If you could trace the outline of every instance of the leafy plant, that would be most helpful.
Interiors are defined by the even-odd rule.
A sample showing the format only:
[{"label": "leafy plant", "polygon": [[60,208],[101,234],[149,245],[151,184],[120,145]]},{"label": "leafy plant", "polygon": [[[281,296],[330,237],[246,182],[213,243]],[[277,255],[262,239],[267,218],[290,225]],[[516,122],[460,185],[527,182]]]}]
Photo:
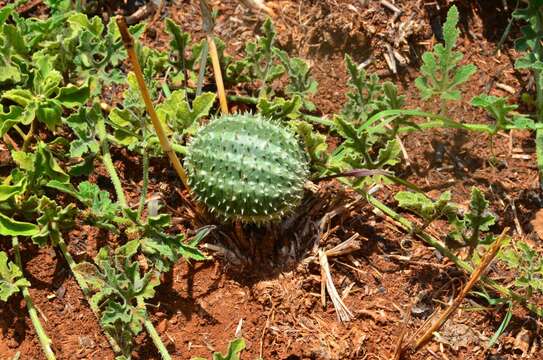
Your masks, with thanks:
[{"label": "leafy plant", "polygon": [[8,261],[8,257],[6,253],[0,250],[0,301],[6,302],[10,296],[19,292],[21,288],[30,286],[30,282],[25,278],[23,276],[21,269],[16,265],[12,262]]},{"label": "leafy plant", "polygon": [[424,221],[423,225],[421,229],[422,230],[435,220],[443,216],[447,216],[456,213],[457,209],[455,205],[450,202],[451,198],[451,192],[446,192],[442,193],[437,200],[433,201],[421,193],[415,192],[400,191],[395,195],[395,199],[398,203],[399,206],[412,212],[421,217]]},{"label": "leafy plant", "polygon": [[[90,80],[92,95],[99,95],[103,85],[118,84],[123,82],[124,76],[118,67],[124,60],[126,56],[118,29],[113,18],[111,18],[106,28],[99,17],[94,17],[90,20],[86,15],[79,13],[75,13],[68,18],[68,22],[71,32],[72,30],[71,38],[74,39],[73,50],[67,53],[74,56],[70,61],[70,69],[80,82]],[[141,35],[144,29],[143,24],[139,24],[130,28],[130,32],[137,37]]]},{"label": "leafy plant", "polygon": [[299,58],[289,58],[287,53],[283,50],[275,49],[275,53],[286,70],[289,80],[289,84],[286,86],[285,91],[289,96],[299,96],[302,100],[303,107],[309,111],[313,111],[317,108],[308,98],[317,91],[318,83],[311,77],[310,68],[306,61]]},{"label": "leafy plant", "polygon": [[493,128],[491,135],[495,135],[499,131],[508,130],[508,125],[512,125],[518,129],[536,129],[533,120],[514,112],[519,106],[515,104],[509,104],[506,98],[489,95],[478,95],[471,100],[471,105],[485,109],[496,121],[496,123]]},{"label": "leafy plant", "polygon": [[469,255],[471,256],[478,244],[488,244],[494,240],[494,236],[490,234],[481,239],[481,234],[489,230],[496,220],[495,216],[488,211],[488,202],[481,191],[474,187],[471,192],[471,198],[468,211],[461,217],[455,214],[451,214],[448,219],[453,229],[447,237],[458,244],[469,246]]},{"label": "leafy plant", "polygon": [[229,63],[226,68],[225,75],[226,82],[234,84],[254,81],[255,79],[261,82],[259,93],[259,97],[267,97],[272,94],[271,84],[285,73],[285,66],[275,63],[276,52],[275,44],[276,32],[269,17],[263,24],[261,28],[263,36],[257,38],[256,42],[248,42],[245,46],[245,56],[240,60]]},{"label": "leafy plant", "polygon": [[154,289],[160,282],[156,272],[150,271],[141,276],[139,264],[131,259],[137,252],[137,243],[130,242],[113,251],[106,247],[101,248],[94,260],[95,264],[83,263],[77,265],[76,270],[85,280],[90,287],[95,293],[90,300],[93,305],[102,309],[101,324],[106,331],[115,339],[121,348],[123,356],[130,359],[134,337],[142,331],[144,323],[148,320],[144,301],[151,298],[156,294]]},{"label": "leafy plant", "polygon": [[457,9],[454,5],[448,11],[446,21],[443,27],[443,32],[444,44],[436,44],[432,52],[425,52],[422,57],[423,63],[420,69],[422,75],[415,80],[415,84],[421,93],[421,97],[425,100],[435,97],[440,97],[442,104],[442,112],[446,114],[444,106],[446,100],[460,100],[460,95],[459,86],[470,78],[476,71],[476,67],[472,64],[458,66],[463,57],[462,53],[458,52],[454,50],[459,34],[457,27],[459,14]]},{"label": "leafy plant", "polygon": [[85,181],[81,182],[76,190],[70,183],[66,184],[55,181],[49,181],[48,186],[55,189],[69,194],[81,202],[85,207],[81,215],[85,221],[99,228],[105,229],[113,232],[117,232],[117,222],[121,221],[117,216],[121,210],[117,203],[112,201],[108,192],[100,189],[98,185]]},{"label": "leafy plant", "polygon": [[166,214],[152,215],[147,217],[145,222],[141,222],[135,213],[127,209],[125,212],[128,218],[132,220],[135,225],[129,232],[133,232],[139,238],[131,241],[136,250],[140,250],[145,257],[149,266],[153,267],[160,272],[165,272],[170,271],[174,264],[180,259],[201,261],[206,259],[206,256],[201,253],[197,248],[198,243],[209,233],[210,229],[206,227],[200,232],[188,243],[184,243],[185,237],[183,233],[172,235],[166,233],[167,228],[171,226],[171,216]]},{"label": "leafy plant", "polygon": [[40,227],[40,232],[37,234],[32,236],[32,240],[37,244],[43,246],[50,240],[53,245],[58,245],[61,237],[61,231],[72,228],[73,227],[75,218],[77,211],[76,207],[72,204],[65,207],[60,206],[54,201],[44,196],[40,200],[38,206],[38,211],[41,215],[37,220]]},{"label": "leafy plant", "polygon": [[292,120],[289,124],[293,127],[294,131],[299,135],[304,145],[306,151],[310,158],[310,163],[312,168],[319,173],[324,171],[329,160],[328,145],[326,142],[326,136],[322,134],[315,132],[312,125],[304,121],[298,120]]},{"label": "leafy plant", "polygon": [[381,111],[389,109],[401,109],[404,105],[405,97],[399,95],[396,86],[390,82],[386,82],[382,83],[376,74],[368,75],[364,69],[359,69],[350,56],[346,53],[345,58],[346,68],[350,77],[348,85],[353,90],[347,94],[347,101],[342,110],[342,117],[356,126],[363,124],[372,116]]},{"label": "leafy plant", "polygon": [[161,104],[157,106],[157,113],[159,117],[176,135],[176,139],[179,143],[183,143],[183,137],[189,135],[193,135],[198,127],[199,121],[201,118],[208,116],[216,97],[214,93],[205,92],[195,97],[190,106],[187,100],[187,96],[185,90],[176,90]]},{"label": "leafy plant", "polygon": [[482,108],[486,110],[496,122],[489,134],[491,139],[490,142],[492,153],[494,149],[493,144],[493,137],[500,131],[508,130],[508,125],[517,129],[529,129],[534,130],[535,126],[533,120],[521,115],[517,113],[513,113],[519,106],[515,104],[508,104],[506,98],[487,95],[478,95],[472,99],[471,104],[474,106]]},{"label": "leafy plant", "polygon": [[[335,116],[332,123],[332,128],[340,135],[342,142],[334,151],[328,160],[327,167],[333,173],[342,173],[353,170],[360,169],[380,170],[389,168],[398,163],[401,150],[398,141],[397,134],[401,125],[410,124],[401,113],[404,105],[404,97],[399,94],[395,85],[389,82],[381,82],[376,75],[368,75],[363,69],[359,69],[347,54],[345,60],[346,67],[350,77],[348,85],[352,89],[347,95],[347,100],[340,115]],[[365,178],[359,178],[353,181],[353,185],[357,187],[367,185],[382,178],[382,174]],[[395,111],[399,113],[388,117],[382,114]]]},{"label": "leafy plant", "polygon": [[[86,101],[89,96],[89,90],[88,86],[75,86],[69,83],[66,87],[61,86],[62,80],[62,75],[52,67],[53,58],[45,56],[41,56],[36,59],[36,68],[33,73],[32,89],[20,88],[11,89],[6,91],[2,94],[2,98],[8,100],[21,107],[20,115],[10,121],[11,127],[18,123],[24,125],[31,125],[35,119],[43,123],[53,132],[62,122],[62,113],[64,108],[72,109],[82,105]],[[35,124],[24,138],[27,145],[34,133]],[[4,133],[10,128],[4,125],[3,128]]]},{"label": "leafy plant", "polygon": [[[329,161],[329,169],[336,173],[339,173],[355,169],[384,169],[398,163],[401,149],[396,139],[392,139],[388,140],[381,137],[383,129],[378,126],[372,127],[362,126],[356,127],[350,123],[344,120],[341,116],[337,116],[334,120],[335,129],[343,139],[343,141],[332,154]],[[356,179],[353,183],[354,187],[362,186],[373,180],[361,179]]]},{"label": "leafy plant", "polygon": [[516,275],[514,284],[517,288],[525,290],[529,299],[535,292],[539,293],[543,293],[543,282],[542,278],[543,274],[543,260],[539,254],[529,245],[521,240],[512,244],[512,243],[498,254],[498,258],[506,263],[511,270],[515,271]]}]

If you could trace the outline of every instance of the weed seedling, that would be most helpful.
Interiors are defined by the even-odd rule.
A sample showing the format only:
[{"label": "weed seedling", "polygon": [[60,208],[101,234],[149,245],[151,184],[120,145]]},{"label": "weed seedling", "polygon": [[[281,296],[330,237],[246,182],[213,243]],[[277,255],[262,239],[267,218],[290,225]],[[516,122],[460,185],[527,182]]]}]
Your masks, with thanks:
[{"label": "weed seedling", "polygon": [[459,63],[463,58],[463,54],[454,50],[460,32],[457,28],[459,16],[458,9],[454,5],[448,10],[446,22],[443,26],[443,32],[444,44],[438,44],[434,47],[433,52],[425,52],[422,57],[423,63],[420,69],[422,75],[415,80],[415,84],[419,90],[423,100],[427,100],[433,97],[439,98],[441,102],[441,115],[447,115],[446,101],[450,100],[457,101],[462,97],[458,87],[469,79],[477,70],[473,64],[469,64],[460,66]]}]

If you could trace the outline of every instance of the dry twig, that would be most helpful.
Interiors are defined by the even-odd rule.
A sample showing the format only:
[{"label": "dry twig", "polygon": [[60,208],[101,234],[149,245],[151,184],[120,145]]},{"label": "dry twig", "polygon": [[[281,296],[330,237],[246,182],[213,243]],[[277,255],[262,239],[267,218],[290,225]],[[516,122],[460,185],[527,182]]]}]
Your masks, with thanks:
[{"label": "dry twig", "polygon": [[160,121],[154,109],[142,72],[134,47],[134,42],[128,30],[126,19],[119,15],[116,19],[121,35],[123,43],[127,51],[129,59],[132,65],[136,78],[140,92],[146,106],[147,111],[157,134],[161,146],[163,150],[168,156],[173,166],[183,183],[185,188],[189,189],[188,179],[187,175],[171,145]]},{"label": "dry twig", "polygon": [[424,333],[412,346],[413,350],[416,351],[431,338],[434,332],[438,331],[440,327],[444,324],[461,304],[464,299],[471,289],[479,279],[483,273],[497,254],[501,247],[509,229],[505,228],[501,235],[496,240],[483,257],[478,267],[474,270],[465,286],[454,301],[443,313]]},{"label": "dry twig", "polygon": [[217,48],[213,36],[214,21],[211,12],[211,10],[206,0],[200,0],[200,4],[203,20],[203,28],[205,32],[214,73],[221,110],[224,115],[229,113],[224,86]]}]

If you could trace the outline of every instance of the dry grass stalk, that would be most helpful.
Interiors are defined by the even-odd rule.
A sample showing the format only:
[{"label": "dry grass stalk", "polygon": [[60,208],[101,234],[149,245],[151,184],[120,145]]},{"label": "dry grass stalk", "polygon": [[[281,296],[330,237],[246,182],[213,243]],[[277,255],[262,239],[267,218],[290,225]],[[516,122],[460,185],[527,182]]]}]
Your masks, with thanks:
[{"label": "dry grass stalk", "polygon": [[188,179],[187,175],[178,158],[176,153],[173,150],[166,134],[153,106],[151,98],[145,82],[139,62],[135,51],[132,37],[128,31],[128,27],[125,18],[119,15],[116,19],[121,35],[123,43],[126,49],[135,74],[140,92],[146,106],[147,111],[154,127],[162,149],[166,153],[178,175],[184,184],[185,188],[189,189]]},{"label": "dry grass stalk", "polygon": [[350,310],[346,306],[343,302],[335,287],[330,271],[328,260],[326,254],[325,250],[319,249],[319,260],[321,268],[321,273],[323,276],[323,282],[325,283],[325,287],[329,295],[337,314],[339,321],[344,322],[350,321],[354,316]]},{"label": "dry grass stalk", "polygon": [[438,331],[441,327],[459,307],[466,296],[485,271],[499,251],[503,243],[503,241],[509,228],[505,228],[500,236],[495,241],[483,257],[478,267],[474,270],[466,284],[455,300],[443,313],[424,333],[412,346],[413,350],[416,351],[432,337],[434,332]]},{"label": "dry grass stalk", "polygon": [[274,11],[265,4],[263,0],[240,0],[241,3],[247,7],[258,11],[264,11],[267,15],[271,17],[275,17],[276,15]]},{"label": "dry grass stalk", "polygon": [[335,257],[349,254],[360,250],[360,242],[356,240],[361,236],[357,233],[346,240],[331,249],[326,251],[325,253],[327,257]]},{"label": "dry grass stalk", "polygon": [[222,114],[227,114],[229,113],[224,86],[217,48],[213,36],[214,21],[211,12],[211,10],[206,0],[200,0],[200,4],[203,20],[203,28],[205,32],[214,73],[220,105]]}]

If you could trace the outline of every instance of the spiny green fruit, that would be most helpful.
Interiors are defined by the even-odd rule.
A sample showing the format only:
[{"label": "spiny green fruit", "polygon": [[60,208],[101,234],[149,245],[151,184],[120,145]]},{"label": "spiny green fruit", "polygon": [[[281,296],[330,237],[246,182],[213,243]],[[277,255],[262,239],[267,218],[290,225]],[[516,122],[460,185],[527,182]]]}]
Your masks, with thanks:
[{"label": "spiny green fruit", "polygon": [[189,177],[189,184],[197,201],[201,202],[213,213],[226,220],[236,220],[248,223],[265,223],[279,218],[299,205],[303,195],[303,187],[309,173],[308,160],[304,151],[291,131],[259,115],[247,114],[235,114],[217,118],[198,130],[188,146],[188,155],[184,161]]}]

